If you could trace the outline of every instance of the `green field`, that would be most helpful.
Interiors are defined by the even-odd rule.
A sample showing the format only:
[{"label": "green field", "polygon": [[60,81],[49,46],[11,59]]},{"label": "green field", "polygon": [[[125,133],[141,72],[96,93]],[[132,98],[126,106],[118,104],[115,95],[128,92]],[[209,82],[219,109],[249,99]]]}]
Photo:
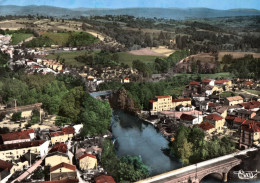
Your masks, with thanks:
[{"label": "green field", "polygon": [[34,35],[33,34],[19,33],[13,33],[12,36],[12,44],[16,45],[17,44],[30,37]]},{"label": "green field", "polygon": [[222,98],[231,97],[233,93],[234,96],[238,96],[238,94],[233,92],[225,91],[226,92],[222,92],[220,95]]},{"label": "green field", "polygon": [[139,60],[145,63],[153,63],[158,56],[141,55],[135,55],[125,52],[120,52],[118,53],[119,57],[119,62],[126,64],[130,66],[132,66],[132,62],[135,60]]},{"label": "green field", "polygon": [[[208,74],[200,74],[201,78],[202,79],[207,78],[211,79],[220,78],[231,79],[233,76],[233,74],[228,72],[221,72],[223,73]],[[192,77],[196,78],[196,75],[192,74],[180,73],[178,73],[174,76],[181,76],[186,75],[188,77]]]},{"label": "green field", "polygon": [[83,55],[87,52],[85,51],[76,51],[72,52],[67,52],[52,54],[48,55],[47,58],[52,59],[56,59],[59,55],[61,59],[64,58],[65,60],[65,64],[70,65],[72,65],[74,67],[80,67],[85,65],[84,63],[78,62],[79,61],[75,60],[75,57],[82,55]]},{"label": "green field", "polygon": [[256,90],[246,89],[244,90],[248,92],[256,95],[260,95],[260,91]]},{"label": "green field", "polygon": [[70,34],[71,33],[66,32],[68,33],[58,33],[46,32],[42,34],[44,35],[42,36],[45,36],[49,38],[50,39],[55,42],[55,44],[59,45],[60,46],[65,46],[68,41]]}]

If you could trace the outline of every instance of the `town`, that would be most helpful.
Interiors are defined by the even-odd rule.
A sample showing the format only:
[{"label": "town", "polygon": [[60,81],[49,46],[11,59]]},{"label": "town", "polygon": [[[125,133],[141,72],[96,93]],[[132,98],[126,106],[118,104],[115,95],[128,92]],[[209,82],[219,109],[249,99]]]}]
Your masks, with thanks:
[{"label": "town", "polygon": [[[211,182],[211,179],[225,181],[238,181],[236,174],[243,165],[247,167],[258,153],[260,146],[260,70],[259,37],[248,43],[243,25],[250,30],[256,30],[244,23],[248,21],[253,22],[259,21],[259,15],[229,18],[232,25],[217,29],[227,17],[209,20],[193,19],[182,20],[147,18],[136,18],[126,15],[108,15],[84,17],[85,16],[60,18],[56,16],[38,15],[1,15],[0,14],[0,182],[7,183],[27,182],[46,183],[73,183],[158,182]],[[233,26],[241,28],[232,33]],[[187,30],[190,25],[195,31]],[[215,169],[208,169],[209,165]]]}]

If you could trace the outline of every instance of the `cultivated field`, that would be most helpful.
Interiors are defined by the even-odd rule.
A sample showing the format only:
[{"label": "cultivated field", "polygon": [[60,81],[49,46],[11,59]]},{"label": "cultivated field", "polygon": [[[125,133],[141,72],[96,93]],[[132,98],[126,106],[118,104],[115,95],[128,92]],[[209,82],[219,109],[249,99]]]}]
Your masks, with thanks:
[{"label": "cultivated field", "polygon": [[141,48],[143,49],[129,51],[128,53],[135,55],[144,55],[159,56],[163,56],[167,57],[176,51],[174,50],[166,48],[168,47],[162,46],[158,46],[160,47],[154,47],[150,49],[151,48]]},{"label": "cultivated field", "polygon": [[17,45],[15,44],[22,43],[22,41],[23,41],[31,37],[33,37],[33,34],[18,33],[13,33],[12,36],[12,44]]},{"label": "cultivated field", "polygon": [[226,55],[230,54],[231,56],[232,54],[233,58],[241,58],[245,56],[246,54],[250,54],[254,56],[254,58],[260,58],[260,53],[246,52],[226,52],[222,51],[224,52],[219,52],[218,56],[219,60],[220,61],[221,61],[223,56]]}]

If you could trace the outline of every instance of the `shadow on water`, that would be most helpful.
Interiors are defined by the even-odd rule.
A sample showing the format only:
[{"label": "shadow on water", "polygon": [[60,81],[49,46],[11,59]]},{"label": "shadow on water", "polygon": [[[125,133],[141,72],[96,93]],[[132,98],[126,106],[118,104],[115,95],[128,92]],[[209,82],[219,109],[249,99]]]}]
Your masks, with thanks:
[{"label": "shadow on water", "polygon": [[168,141],[164,138],[162,134],[155,129],[154,126],[140,119],[136,116],[129,115],[121,111],[114,111],[112,119],[112,132],[115,139],[116,139],[115,144],[117,155],[120,156],[128,155],[133,156],[140,156],[145,164],[147,165],[150,171],[151,176],[166,172],[172,170],[176,169],[181,167],[181,163],[176,159],[168,157],[169,152],[168,147]]}]

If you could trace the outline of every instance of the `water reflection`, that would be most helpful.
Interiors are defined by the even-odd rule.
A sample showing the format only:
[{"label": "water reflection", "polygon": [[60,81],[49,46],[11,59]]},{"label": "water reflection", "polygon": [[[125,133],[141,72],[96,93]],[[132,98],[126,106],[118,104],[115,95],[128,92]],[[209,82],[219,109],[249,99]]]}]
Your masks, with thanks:
[{"label": "water reflection", "polygon": [[181,167],[181,163],[176,159],[171,159],[163,153],[162,149],[168,148],[168,141],[150,124],[145,122],[137,117],[127,114],[121,111],[114,111],[112,122],[112,130],[113,134],[116,139],[117,147],[117,155],[120,156],[128,155],[135,156],[140,156],[145,164],[148,166],[151,175],[155,175],[172,170],[176,169]]}]

